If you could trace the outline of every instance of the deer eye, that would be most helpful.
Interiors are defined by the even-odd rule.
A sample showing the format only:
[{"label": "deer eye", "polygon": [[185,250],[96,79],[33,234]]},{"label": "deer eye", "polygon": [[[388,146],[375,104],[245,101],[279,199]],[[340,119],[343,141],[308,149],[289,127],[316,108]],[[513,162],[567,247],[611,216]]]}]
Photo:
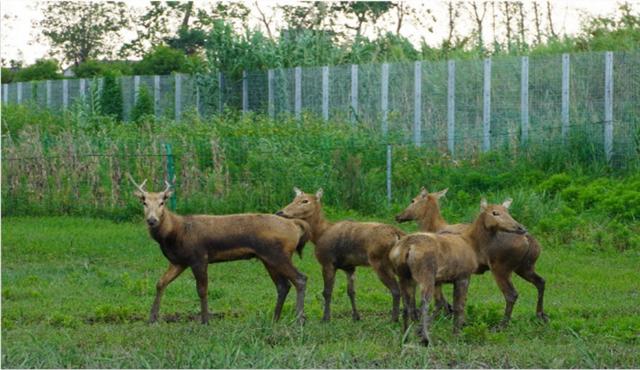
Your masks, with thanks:
[{"label": "deer eye", "polygon": [[305,204],[309,203],[309,200],[305,199],[301,201],[303,202],[301,203]]},{"label": "deer eye", "polygon": [[163,206],[164,204],[164,202],[160,202],[160,204],[158,205]]},{"label": "deer eye", "polygon": [[492,212],[493,216],[499,216],[499,212],[495,211]]},{"label": "deer eye", "polygon": [[142,203],[144,204],[142,205],[147,206],[148,205],[146,201]]},{"label": "deer eye", "polygon": [[412,205],[414,202],[415,204],[415,199],[411,200]]}]

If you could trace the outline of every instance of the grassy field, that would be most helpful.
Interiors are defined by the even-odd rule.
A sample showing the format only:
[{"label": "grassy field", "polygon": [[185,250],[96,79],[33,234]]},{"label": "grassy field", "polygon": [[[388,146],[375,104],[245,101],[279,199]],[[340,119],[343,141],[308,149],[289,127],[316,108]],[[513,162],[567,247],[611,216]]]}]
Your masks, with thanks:
[{"label": "grassy field", "polygon": [[262,265],[257,260],[210,265],[209,302],[214,318],[207,327],[194,320],[199,308],[193,277],[187,272],[168,288],[161,308],[162,322],[152,326],[145,322],[155,289],[155,281],[168,265],[156,244],[149,238],[143,223],[117,223],[95,219],[61,217],[47,218],[11,218],[2,219],[2,367],[11,367],[417,367],[640,367],[640,273],[640,256],[637,251],[615,252],[590,251],[559,245],[545,245],[537,269],[547,280],[546,310],[551,320],[545,326],[535,320],[534,309],[536,292],[533,287],[519,278],[514,279],[521,296],[515,307],[512,325],[501,333],[490,330],[501,317],[504,299],[488,274],[472,278],[467,308],[468,325],[458,338],[451,334],[451,319],[441,318],[434,323],[433,334],[436,344],[428,348],[421,347],[413,333],[403,339],[400,325],[389,321],[390,297],[370,269],[362,268],[357,271],[357,296],[363,320],[355,323],[351,321],[345,278],[339,275],[334,293],[334,320],[328,324],[321,323],[322,286],[319,266],[312,253],[313,245],[308,243],[302,261],[296,256],[294,263],[309,276],[306,303],[307,324],[302,327],[294,323],[292,291],[287,301],[281,323],[270,322],[276,292]]}]

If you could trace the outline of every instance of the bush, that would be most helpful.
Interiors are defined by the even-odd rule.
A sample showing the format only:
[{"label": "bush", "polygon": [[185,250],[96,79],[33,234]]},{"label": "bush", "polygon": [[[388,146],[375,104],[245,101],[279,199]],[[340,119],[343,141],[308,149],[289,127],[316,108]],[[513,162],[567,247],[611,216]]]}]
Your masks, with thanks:
[{"label": "bush", "polygon": [[88,60],[73,68],[73,70],[77,78],[87,78],[105,75],[109,73],[113,73],[121,75],[133,75],[133,68],[130,62],[120,61],[106,61]]},{"label": "bush", "polygon": [[167,75],[174,72],[183,73],[189,72],[188,61],[186,56],[183,51],[161,45],[156,47],[144,56],[142,60],[134,65],[133,70],[135,75]]},{"label": "bush", "polygon": [[121,90],[121,86],[116,74],[111,72],[105,75],[103,85],[101,96],[101,102],[102,114],[110,116],[119,121],[121,121],[123,116],[123,100]]},{"label": "bush", "polygon": [[9,68],[6,68],[2,67],[1,70],[1,83],[3,84],[10,83],[13,81],[15,73]]},{"label": "bush", "polygon": [[60,68],[58,62],[54,60],[39,59],[32,65],[21,69],[16,72],[14,77],[13,82],[20,82],[38,80],[53,80],[62,78],[62,76],[59,72]]},{"label": "bush", "polygon": [[154,102],[148,89],[145,85],[141,85],[139,89],[137,99],[132,111],[132,121],[136,122],[140,122],[145,116],[154,114]]}]

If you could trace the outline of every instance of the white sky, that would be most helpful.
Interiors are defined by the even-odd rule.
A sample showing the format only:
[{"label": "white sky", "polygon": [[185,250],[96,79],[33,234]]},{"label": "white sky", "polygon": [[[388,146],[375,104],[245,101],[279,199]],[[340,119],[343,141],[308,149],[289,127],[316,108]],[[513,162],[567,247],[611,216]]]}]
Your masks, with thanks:
[{"label": "white sky", "polygon": [[[1,42],[0,53],[5,62],[11,59],[22,60],[27,64],[33,63],[36,59],[45,57],[49,47],[36,39],[41,32],[32,24],[43,17],[41,9],[44,4],[31,0],[3,0],[0,6],[1,23],[0,27]],[[609,15],[614,13],[620,1],[608,0],[552,0],[554,10],[553,14],[555,31],[561,34],[574,34],[579,31],[579,24],[581,16],[586,13],[596,15]],[[412,24],[406,23],[401,33],[417,44],[423,36],[431,46],[438,45],[447,34],[446,9],[444,0],[436,1],[410,1],[410,5],[431,8],[437,20],[434,26],[433,33],[426,33]],[[260,1],[260,6],[267,15],[273,14],[276,5],[291,4],[296,1],[272,1]],[[473,20],[464,12],[460,24],[460,33],[468,34],[473,25]],[[149,1],[135,0],[125,0],[131,7],[142,9]],[[252,12],[250,22],[253,27],[263,27],[259,21],[257,12]],[[273,32],[282,25],[281,19],[276,14],[272,28]],[[640,0],[631,1],[636,10],[640,8]],[[486,30],[485,40],[490,40],[492,36]],[[525,6],[530,7],[531,1],[524,0]],[[374,30],[368,29],[364,33],[371,35]],[[546,2],[540,0],[540,4],[544,10]],[[249,8],[253,8],[253,1],[247,4]],[[490,29],[488,19],[486,19],[487,29]],[[395,25],[390,25],[390,31],[394,30]],[[196,1],[201,4],[206,1]]]}]

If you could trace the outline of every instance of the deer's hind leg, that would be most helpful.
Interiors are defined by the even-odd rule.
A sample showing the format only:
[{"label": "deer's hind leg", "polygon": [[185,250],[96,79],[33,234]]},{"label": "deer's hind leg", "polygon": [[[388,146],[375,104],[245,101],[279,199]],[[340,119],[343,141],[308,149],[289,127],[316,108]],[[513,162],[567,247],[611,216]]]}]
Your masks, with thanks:
[{"label": "deer's hind leg", "polygon": [[345,268],[345,270],[347,277],[347,292],[351,302],[352,310],[352,318],[355,322],[360,320],[360,316],[358,312],[356,307],[355,294],[355,267]]},{"label": "deer's hind leg", "polygon": [[274,315],[273,320],[277,322],[280,318],[283,305],[290,290],[291,284],[287,278],[279,274],[274,269],[270,268],[268,264],[263,262],[272,280],[276,286],[277,292],[277,298],[276,305],[274,311]]},{"label": "deer's hind leg", "polygon": [[433,315],[435,316],[442,312],[447,316],[451,315],[453,312],[453,308],[451,304],[447,301],[442,290],[442,283],[436,283],[434,291],[434,302],[435,302]]},{"label": "deer's hind leg", "polygon": [[546,283],[544,278],[543,278],[535,272],[534,266],[527,266],[527,268],[519,269],[515,271],[521,277],[535,286],[538,292],[536,311],[536,315],[541,321],[548,322],[548,316],[544,312],[543,304],[545,288]]},{"label": "deer's hind leg", "polygon": [[513,308],[518,297],[518,294],[511,280],[511,271],[506,269],[498,268],[498,267],[491,270],[495,280],[498,286],[502,292],[504,296],[506,303],[504,314],[504,316],[498,328],[503,328],[507,326],[511,318]]},{"label": "deer's hind leg", "polygon": [[372,267],[377,274],[379,278],[383,283],[389,290],[392,296],[392,321],[396,323],[399,319],[400,289],[398,283],[395,278],[395,275],[390,267],[390,261],[385,264],[378,260],[369,260]]}]

